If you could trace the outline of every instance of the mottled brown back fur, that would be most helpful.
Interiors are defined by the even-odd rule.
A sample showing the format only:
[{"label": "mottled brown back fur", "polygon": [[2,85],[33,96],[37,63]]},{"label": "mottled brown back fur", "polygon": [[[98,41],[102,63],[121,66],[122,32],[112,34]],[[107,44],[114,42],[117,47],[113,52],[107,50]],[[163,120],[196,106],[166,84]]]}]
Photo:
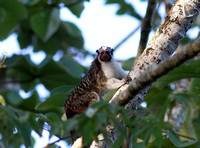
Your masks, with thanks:
[{"label": "mottled brown back fur", "polygon": [[[86,110],[89,105],[91,100],[96,98],[96,100],[98,96],[95,94],[97,93],[99,96],[103,93],[104,93],[107,88],[106,87],[106,78],[102,70],[101,69],[101,65],[97,57],[96,57],[91,66],[89,71],[88,72],[84,77],[76,88],[71,92],[68,98],[65,103],[65,107],[67,118],[70,118],[74,116],[75,114],[80,113]],[[97,92],[95,93],[93,92]]]}]

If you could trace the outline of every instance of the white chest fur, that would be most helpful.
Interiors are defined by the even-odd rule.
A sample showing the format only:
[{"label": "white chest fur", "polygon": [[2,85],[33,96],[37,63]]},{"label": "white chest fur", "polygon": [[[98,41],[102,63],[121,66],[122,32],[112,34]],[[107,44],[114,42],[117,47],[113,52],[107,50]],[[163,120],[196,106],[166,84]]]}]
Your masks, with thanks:
[{"label": "white chest fur", "polygon": [[124,71],[121,67],[117,61],[113,60],[109,61],[111,62],[103,62],[101,63],[102,69],[106,77],[106,78],[110,79],[108,78],[116,78],[121,79],[126,75]]}]

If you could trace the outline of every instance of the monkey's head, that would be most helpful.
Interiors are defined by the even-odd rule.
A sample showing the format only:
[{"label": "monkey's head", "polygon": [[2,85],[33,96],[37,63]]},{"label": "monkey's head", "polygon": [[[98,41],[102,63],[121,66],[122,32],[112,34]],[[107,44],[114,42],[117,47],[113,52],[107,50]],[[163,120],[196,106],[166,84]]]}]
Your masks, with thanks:
[{"label": "monkey's head", "polygon": [[95,51],[99,54],[97,55],[99,60],[103,62],[107,62],[111,61],[113,55],[113,51],[115,51],[111,48],[106,46],[103,46],[99,49]]}]

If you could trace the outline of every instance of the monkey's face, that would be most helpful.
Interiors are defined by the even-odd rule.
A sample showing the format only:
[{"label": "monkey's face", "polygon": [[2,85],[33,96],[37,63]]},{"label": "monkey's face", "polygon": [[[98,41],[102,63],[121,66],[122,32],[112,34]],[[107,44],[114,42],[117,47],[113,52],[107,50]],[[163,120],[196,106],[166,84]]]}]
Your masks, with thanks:
[{"label": "monkey's face", "polygon": [[106,46],[102,46],[99,50],[95,51],[98,53],[98,59],[103,62],[107,62],[111,61],[113,55],[113,51],[115,51],[111,48]]}]

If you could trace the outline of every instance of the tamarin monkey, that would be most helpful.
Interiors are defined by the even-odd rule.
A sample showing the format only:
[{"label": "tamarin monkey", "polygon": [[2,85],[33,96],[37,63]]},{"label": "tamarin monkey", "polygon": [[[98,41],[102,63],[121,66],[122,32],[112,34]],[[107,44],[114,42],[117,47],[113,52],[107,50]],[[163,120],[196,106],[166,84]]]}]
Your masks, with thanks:
[{"label": "tamarin monkey", "polygon": [[92,104],[100,100],[100,97],[109,89],[113,89],[118,88],[122,85],[131,81],[129,77],[124,77],[127,75],[126,74],[119,64],[118,62],[113,59],[113,49],[109,47],[103,46],[101,48],[96,51],[98,55],[96,57],[92,63],[92,64],[89,71],[88,72],[81,81],[79,85],[71,92],[68,98],[65,103],[65,109],[66,115],[68,119],[73,117],[74,115],[79,114],[83,112]]}]

